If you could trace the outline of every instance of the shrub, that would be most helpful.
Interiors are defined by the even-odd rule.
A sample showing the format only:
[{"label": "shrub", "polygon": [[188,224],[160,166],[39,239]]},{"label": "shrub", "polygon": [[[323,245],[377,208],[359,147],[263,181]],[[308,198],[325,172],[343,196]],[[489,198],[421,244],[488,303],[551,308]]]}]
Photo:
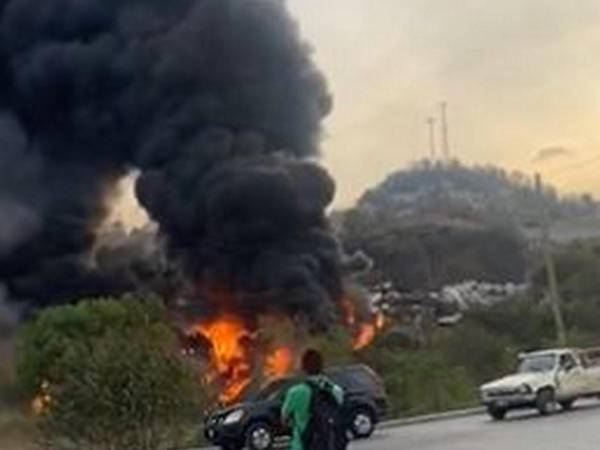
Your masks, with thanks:
[{"label": "shrub", "polygon": [[450,364],[440,352],[429,350],[395,350],[379,346],[375,346],[363,354],[364,361],[376,370],[382,377],[390,399],[392,416],[402,416],[443,411],[472,405],[476,401],[475,386],[464,368]]},{"label": "shrub", "polygon": [[45,396],[44,408],[36,421],[43,446],[50,449],[126,450],[159,450],[177,445],[192,424],[202,398],[198,376],[184,360],[178,348],[175,336],[167,324],[165,313],[159,301],[146,301],[130,297],[122,299],[89,300],[75,305],[46,310],[26,327],[21,337],[18,366],[21,384],[29,396]]},{"label": "shrub", "polygon": [[463,367],[469,378],[477,384],[492,380],[503,373],[507,373],[514,369],[518,352],[513,343],[509,338],[492,334],[479,324],[467,320],[460,324],[439,344],[442,351],[452,365]]}]

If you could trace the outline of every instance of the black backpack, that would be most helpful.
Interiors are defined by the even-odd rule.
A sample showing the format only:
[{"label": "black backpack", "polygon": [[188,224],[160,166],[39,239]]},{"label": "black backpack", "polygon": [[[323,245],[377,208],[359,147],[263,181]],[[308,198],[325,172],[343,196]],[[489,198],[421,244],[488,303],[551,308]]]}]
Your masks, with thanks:
[{"label": "black backpack", "polygon": [[312,394],[311,397],[309,415],[309,421],[302,435],[303,450],[345,450],[348,444],[348,439],[342,415],[342,407],[337,402],[333,394],[333,385],[325,380],[322,383],[314,380],[307,380],[306,383],[311,389]]}]

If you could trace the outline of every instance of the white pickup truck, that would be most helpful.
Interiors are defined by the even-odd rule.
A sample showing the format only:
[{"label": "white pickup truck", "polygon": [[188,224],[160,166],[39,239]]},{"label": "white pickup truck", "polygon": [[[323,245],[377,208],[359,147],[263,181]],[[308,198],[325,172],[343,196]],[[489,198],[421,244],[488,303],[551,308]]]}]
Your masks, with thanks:
[{"label": "white pickup truck", "polygon": [[543,415],[552,413],[559,404],[565,410],[571,408],[575,400],[585,397],[595,397],[600,396],[600,348],[583,350],[577,349],[556,349],[524,353],[519,356],[519,364],[517,373],[502,378],[480,386],[482,403],[486,406],[491,417],[497,420],[502,420],[510,409],[535,408]]}]

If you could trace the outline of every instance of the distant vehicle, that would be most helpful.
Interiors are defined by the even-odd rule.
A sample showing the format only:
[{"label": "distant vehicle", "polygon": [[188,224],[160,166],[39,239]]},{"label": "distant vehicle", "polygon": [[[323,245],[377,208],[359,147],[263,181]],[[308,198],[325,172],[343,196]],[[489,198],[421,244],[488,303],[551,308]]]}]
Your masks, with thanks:
[{"label": "distant vehicle", "polygon": [[[208,416],[205,422],[204,434],[209,441],[225,450],[239,450],[245,446],[251,450],[267,450],[271,448],[276,438],[287,435],[288,431],[280,421],[281,406],[287,389],[302,380],[298,378],[282,378],[269,384],[245,402],[215,412]],[[380,378],[375,372],[365,365],[354,365],[331,368],[325,371],[327,376],[345,389],[344,415],[348,418],[348,431],[356,438],[368,438],[374,431],[377,424],[387,413],[387,398],[383,384]]]},{"label": "distant vehicle", "polygon": [[502,420],[510,409],[535,408],[544,416],[555,411],[558,405],[565,410],[571,409],[575,400],[586,397],[600,397],[600,349],[589,349],[585,350],[571,349],[552,349],[521,354],[519,358],[519,367],[516,373],[480,386],[482,403],[487,407],[488,414],[495,420]]}]

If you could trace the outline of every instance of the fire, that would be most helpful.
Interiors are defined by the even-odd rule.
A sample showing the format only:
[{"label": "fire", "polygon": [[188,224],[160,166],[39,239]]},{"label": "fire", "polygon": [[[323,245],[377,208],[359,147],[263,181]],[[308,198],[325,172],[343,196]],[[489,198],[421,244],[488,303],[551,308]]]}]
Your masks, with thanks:
[{"label": "fire", "polygon": [[[209,364],[211,368],[206,377],[206,381],[218,387],[220,391],[219,400],[225,404],[231,404],[238,400],[252,384],[253,378],[267,380],[284,377],[292,372],[295,361],[294,346],[281,345],[281,342],[290,342],[277,333],[270,337],[268,331],[276,326],[268,324],[282,322],[275,316],[266,316],[252,326],[235,314],[225,313],[215,319],[201,321],[190,329],[190,335],[198,337],[207,342]],[[343,323],[352,332],[352,348],[357,351],[363,349],[371,344],[379,331],[383,329],[385,322],[384,314],[378,313],[368,318],[359,317],[357,307],[351,299],[346,298],[339,302]]]},{"label": "fire", "polygon": [[344,322],[347,326],[352,327],[356,324],[356,308],[352,301],[347,298],[343,298],[340,303],[340,305],[343,315]]},{"label": "fire", "polygon": [[352,342],[352,346],[353,350],[357,351],[365,348],[371,344],[379,331],[383,330],[385,326],[385,315],[381,312],[377,312],[368,319],[357,319],[357,307],[350,298],[342,298],[339,305],[342,315],[343,323],[349,328],[353,335]]},{"label": "fire", "polygon": [[48,411],[52,402],[52,398],[50,394],[50,385],[48,381],[43,381],[40,387],[40,391],[31,403],[31,407],[33,412],[36,416],[40,416]]},{"label": "fire", "polygon": [[382,331],[385,326],[386,321],[385,316],[382,312],[378,312],[375,317],[375,326],[378,331]]},{"label": "fire", "polygon": [[377,330],[375,324],[366,322],[359,325],[358,330],[355,335],[353,342],[353,350],[359,350],[363,349],[371,344],[375,338]]},{"label": "fire", "polygon": [[211,343],[210,356],[212,365],[218,378],[224,385],[220,395],[220,400],[226,404],[232,403],[240,397],[251,382],[251,359],[247,345],[248,340],[252,339],[252,335],[242,320],[234,316],[226,315],[207,323],[198,324],[193,330]]},{"label": "fire", "polygon": [[294,363],[294,356],[292,350],[287,347],[280,347],[266,357],[265,364],[264,373],[267,378],[280,378],[285,376],[292,371]]},{"label": "fire", "polygon": [[257,334],[240,318],[231,314],[227,314],[210,321],[203,322],[193,327],[191,334],[200,336],[210,343],[209,362],[213,371],[207,375],[207,382],[219,385],[220,391],[219,400],[225,404],[235,403],[252,383],[253,374],[259,376],[255,369],[262,369],[262,376],[267,379],[271,379],[283,377],[292,371],[294,363],[294,355],[291,347],[279,345],[272,352],[267,354],[262,362],[257,356],[256,347],[261,344]]}]

